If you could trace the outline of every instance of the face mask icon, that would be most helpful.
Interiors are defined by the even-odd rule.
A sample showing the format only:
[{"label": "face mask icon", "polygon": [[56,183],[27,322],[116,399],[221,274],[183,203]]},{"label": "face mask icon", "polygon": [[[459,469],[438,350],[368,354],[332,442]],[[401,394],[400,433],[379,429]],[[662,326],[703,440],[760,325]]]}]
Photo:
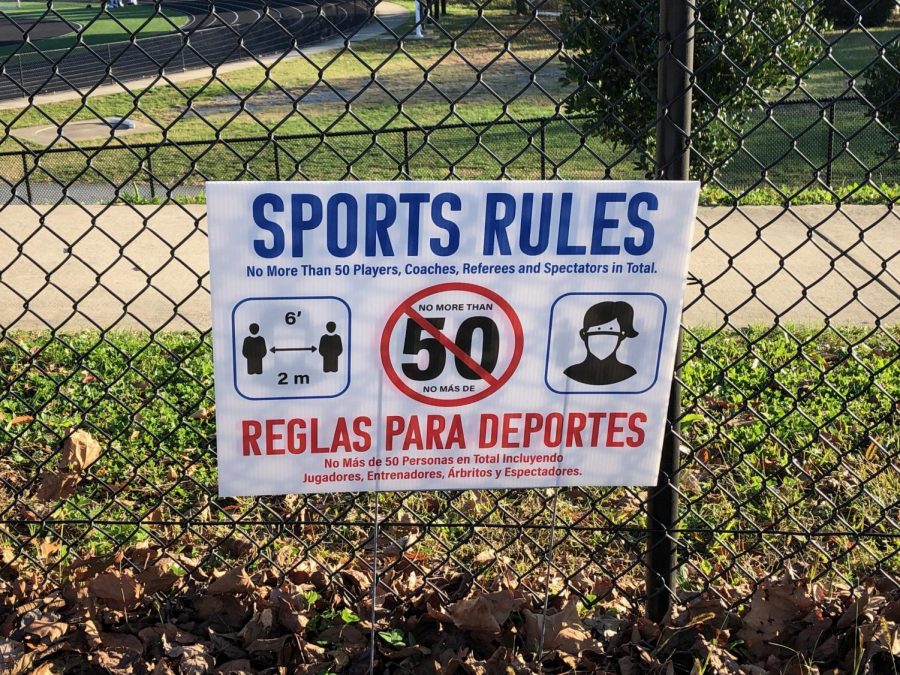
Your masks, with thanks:
[{"label": "face mask icon", "polygon": [[565,369],[564,374],[572,380],[589,385],[604,385],[617,383],[632,377],[636,374],[635,368],[618,360],[617,353],[624,340],[637,337],[638,333],[634,328],[634,311],[630,304],[620,301],[606,301],[594,305],[585,312],[582,329],[578,333],[584,344],[586,352],[584,360]]},{"label": "face mask icon", "polygon": [[587,335],[587,346],[589,353],[601,360],[606,358],[613,354],[617,349],[622,338],[619,334],[607,333],[595,333]]}]

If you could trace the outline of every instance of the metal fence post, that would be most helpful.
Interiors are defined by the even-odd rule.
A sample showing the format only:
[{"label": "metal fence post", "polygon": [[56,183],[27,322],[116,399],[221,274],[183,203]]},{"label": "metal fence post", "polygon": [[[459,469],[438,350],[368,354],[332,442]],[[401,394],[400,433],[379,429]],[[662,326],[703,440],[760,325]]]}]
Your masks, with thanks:
[{"label": "metal fence post", "polygon": [[152,169],[152,154],[149,147],[148,147],[145,154],[146,160],[146,169],[149,175],[150,197],[151,199],[155,199],[155,190],[154,177]]},{"label": "metal fence post", "polygon": [[541,176],[541,180],[546,179],[546,132],[546,122],[540,122],[540,135],[539,139],[540,145],[540,150]]},{"label": "metal fence post", "polygon": [[833,177],[833,164],[835,157],[834,153],[835,131],[835,116],[836,100],[831,98],[827,111],[827,118],[829,126],[828,132],[827,153],[826,178],[826,184],[831,188]]},{"label": "metal fence post", "polygon": [[23,181],[25,185],[26,193],[26,197],[29,204],[32,202],[32,193],[30,183],[30,173],[28,172],[27,161],[24,151],[21,156],[22,160],[23,172]]},{"label": "metal fence post", "polygon": [[274,156],[274,161],[275,177],[277,181],[281,181],[281,176],[278,145],[276,141],[272,144]]},{"label": "metal fence post", "polygon": [[[685,180],[689,178],[690,156],[688,143],[691,127],[694,33],[694,7],[691,0],[661,0],[659,21],[660,33],[658,72],[658,112],[656,134],[656,177],[663,180]],[[676,590],[677,544],[673,530],[678,518],[678,476],[680,453],[677,421],[680,417],[680,388],[677,370],[681,360],[680,338],[676,354],[676,375],[673,379],[667,415],[667,428],[663,443],[661,465],[657,486],[649,491],[647,501],[648,528],[647,557],[647,589],[646,609],[649,620],[661,623],[669,613]]]},{"label": "metal fence post", "polygon": [[409,147],[408,131],[405,127],[402,132],[403,144],[403,160],[401,169],[405,174],[406,178],[410,179]]}]

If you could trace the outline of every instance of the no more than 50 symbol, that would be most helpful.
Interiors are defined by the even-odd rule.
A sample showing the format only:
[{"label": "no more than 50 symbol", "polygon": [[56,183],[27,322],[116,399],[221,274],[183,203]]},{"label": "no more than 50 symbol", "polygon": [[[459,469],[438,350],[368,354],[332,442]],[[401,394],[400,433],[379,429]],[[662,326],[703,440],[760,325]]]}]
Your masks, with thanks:
[{"label": "no more than 50 symbol", "polygon": [[[468,380],[484,380],[484,373],[492,374],[496,367],[499,356],[499,344],[500,338],[498,326],[491,318],[484,316],[474,316],[464,320],[457,330],[454,342],[459,351],[454,350],[455,367],[460,376]],[[429,381],[439,377],[446,365],[447,349],[441,341],[434,337],[423,337],[423,328],[415,319],[407,318],[403,354],[417,355],[424,350],[428,355],[426,368],[421,368],[417,361],[404,363],[400,366],[407,378],[417,381]],[[474,335],[475,331],[482,331],[482,351],[478,369],[481,373],[475,371],[457,354],[461,352],[471,356]],[[444,327],[446,320],[444,316],[424,319],[439,331]]]},{"label": "no more than 50 symbol", "polygon": [[[432,286],[415,293],[399,305],[386,322],[381,341],[382,362],[386,373],[395,386],[414,400],[437,406],[459,406],[485,398],[499,389],[514,373],[522,354],[523,334],[519,318],[506,300],[491,290],[473,284],[454,282]],[[448,313],[461,320],[455,330],[448,328],[448,316],[425,316],[419,312],[436,310]],[[448,355],[453,357],[455,372],[447,370]],[[473,358],[474,346],[479,341],[481,346],[479,358]],[[473,312],[485,308],[493,309],[493,316]],[[440,383],[424,386],[418,383],[434,382],[440,378]]]}]

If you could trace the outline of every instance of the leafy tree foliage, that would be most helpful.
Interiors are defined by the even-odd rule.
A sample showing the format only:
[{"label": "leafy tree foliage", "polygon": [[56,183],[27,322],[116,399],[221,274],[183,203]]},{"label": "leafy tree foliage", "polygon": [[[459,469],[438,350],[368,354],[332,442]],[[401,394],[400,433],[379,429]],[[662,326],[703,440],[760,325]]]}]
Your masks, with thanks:
[{"label": "leafy tree foliage", "polygon": [[[695,32],[695,74],[692,145],[695,152],[692,170],[698,175],[706,175],[735,152],[750,114],[772,91],[794,84],[822,47],[811,24],[815,15],[810,6],[804,9],[803,3],[813,0],[748,0],[744,2],[713,0],[698,4]],[[633,147],[635,152],[628,157],[647,170],[653,163],[657,109],[658,16],[660,0],[650,0],[640,5],[630,0],[568,0],[562,17],[565,33],[565,80],[579,85],[567,103],[567,113],[588,115],[586,131],[624,148]]]},{"label": "leafy tree foliage", "polygon": [[867,70],[863,87],[863,92],[868,100],[878,109],[879,118],[900,137],[900,42],[896,42],[886,48],[884,56]]}]

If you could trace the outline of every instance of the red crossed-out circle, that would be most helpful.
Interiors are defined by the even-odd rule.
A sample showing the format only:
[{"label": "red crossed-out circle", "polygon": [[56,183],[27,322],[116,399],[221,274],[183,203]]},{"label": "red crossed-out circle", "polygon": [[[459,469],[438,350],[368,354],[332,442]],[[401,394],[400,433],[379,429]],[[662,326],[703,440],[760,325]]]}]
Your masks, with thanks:
[{"label": "red crossed-out circle", "polygon": [[[414,400],[430,405],[446,407],[467,405],[483,399],[497,391],[512,377],[522,356],[524,336],[521,323],[516,313],[508,302],[494,291],[474,284],[459,282],[447,282],[423,289],[410,296],[397,307],[387,320],[382,334],[380,350],[383,367],[389,379],[399,390]],[[431,295],[449,291],[464,291],[489,299],[501,309],[512,327],[514,341],[512,358],[503,373],[496,377],[490,374],[435,327],[421,316],[413,307],[415,303]],[[425,331],[435,338],[450,352],[466,364],[470,369],[481,377],[489,386],[479,392],[457,398],[445,399],[429,396],[410,387],[398,372],[390,357],[390,338],[399,321],[404,316],[413,320]]]}]

